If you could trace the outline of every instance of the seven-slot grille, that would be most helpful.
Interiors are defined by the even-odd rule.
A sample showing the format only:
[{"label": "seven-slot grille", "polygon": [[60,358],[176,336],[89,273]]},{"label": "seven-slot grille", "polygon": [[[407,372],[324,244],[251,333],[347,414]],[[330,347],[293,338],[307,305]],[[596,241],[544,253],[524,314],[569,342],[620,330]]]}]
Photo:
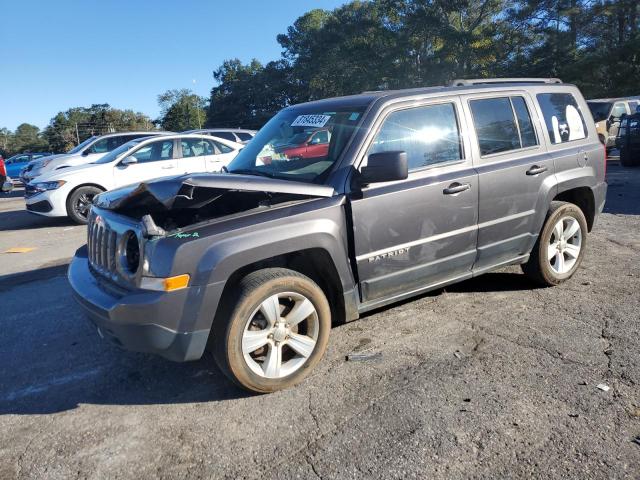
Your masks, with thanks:
[{"label": "seven-slot grille", "polygon": [[87,241],[88,251],[88,256],[90,264],[97,272],[107,276],[114,277],[117,275],[116,264],[116,255],[118,236],[117,232],[111,229],[103,222],[94,221],[96,217],[92,217],[88,227],[88,237]]}]

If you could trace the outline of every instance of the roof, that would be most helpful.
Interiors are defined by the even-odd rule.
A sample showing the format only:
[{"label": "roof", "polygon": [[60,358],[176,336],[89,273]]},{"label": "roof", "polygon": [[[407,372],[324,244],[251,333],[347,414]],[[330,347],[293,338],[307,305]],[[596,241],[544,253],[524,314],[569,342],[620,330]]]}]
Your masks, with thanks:
[{"label": "roof", "polygon": [[214,131],[225,132],[252,133],[256,133],[256,130],[247,129],[239,128],[230,128],[226,127],[218,128],[213,127],[211,128],[200,129],[188,130],[181,133],[191,133],[210,132]]},{"label": "roof", "polygon": [[607,103],[611,103],[617,101],[636,100],[640,100],[640,96],[629,96],[627,97],[619,97],[607,98],[595,99],[591,99],[585,100],[588,102]]},{"label": "roof", "polygon": [[369,91],[354,95],[330,98],[303,103],[288,107],[303,110],[308,108],[332,110],[339,108],[350,108],[365,107],[377,100],[391,100],[406,97],[411,97],[430,94],[461,93],[480,92],[486,90],[497,90],[517,87],[570,86],[574,85],[561,83],[558,79],[526,79],[507,78],[499,79],[455,80],[457,85],[425,87],[406,89],[391,90]]}]

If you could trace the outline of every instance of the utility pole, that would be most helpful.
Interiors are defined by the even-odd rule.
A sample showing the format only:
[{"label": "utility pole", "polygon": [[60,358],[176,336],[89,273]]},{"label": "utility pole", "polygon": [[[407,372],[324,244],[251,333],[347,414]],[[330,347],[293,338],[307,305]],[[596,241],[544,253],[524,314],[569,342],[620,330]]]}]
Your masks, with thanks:
[{"label": "utility pole", "polygon": [[81,144],[80,143],[78,127],[77,121],[75,124],[75,128],[77,141],[77,145]]}]

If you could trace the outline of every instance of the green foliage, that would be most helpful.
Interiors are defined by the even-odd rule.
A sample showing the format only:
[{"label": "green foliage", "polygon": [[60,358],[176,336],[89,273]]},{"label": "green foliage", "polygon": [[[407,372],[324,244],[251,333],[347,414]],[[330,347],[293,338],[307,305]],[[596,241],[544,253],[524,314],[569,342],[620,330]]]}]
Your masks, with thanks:
[{"label": "green foliage", "polygon": [[330,11],[315,9],[304,14],[277,39],[283,49],[282,59],[263,66],[255,60],[245,66],[239,60],[227,60],[213,75],[218,84],[212,90],[207,119],[209,125],[258,127],[279,109],[287,105],[325,97],[352,94],[367,90],[417,87],[445,84],[455,78],[490,77],[559,77],[582,88],[585,96],[617,96],[639,94],[640,62],[640,2],[633,0],[356,0]]},{"label": "green foliage", "polygon": [[212,89],[210,103],[207,115],[207,126],[212,127],[228,126],[233,127],[258,128],[285,105],[290,104],[295,95],[296,87],[290,75],[290,70],[285,61],[271,62],[264,66],[255,59],[250,64],[244,65],[237,59],[225,61],[221,67],[214,72],[214,78],[220,84]]},{"label": "green foliage", "polygon": [[153,129],[153,123],[146,115],[129,110],[123,110],[112,108],[107,104],[95,104],[88,108],[82,107],[71,108],[64,112],[60,112],[53,117],[43,133],[51,151],[56,152],[64,152],[93,135],[99,135],[112,132],[123,131],[144,131]]},{"label": "green foliage", "polygon": [[0,152],[3,156],[8,157],[20,152],[35,151],[46,151],[48,146],[47,142],[42,136],[38,127],[27,123],[23,123],[16,128],[15,132],[11,132],[5,128],[0,129]]},{"label": "green foliage", "polygon": [[158,103],[161,108],[161,118],[155,121],[165,130],[178,132],[193,129],[202,128],[206,117],[206,99],[198,96],[188,89],[173,90],[169,90],[158,96]]}]

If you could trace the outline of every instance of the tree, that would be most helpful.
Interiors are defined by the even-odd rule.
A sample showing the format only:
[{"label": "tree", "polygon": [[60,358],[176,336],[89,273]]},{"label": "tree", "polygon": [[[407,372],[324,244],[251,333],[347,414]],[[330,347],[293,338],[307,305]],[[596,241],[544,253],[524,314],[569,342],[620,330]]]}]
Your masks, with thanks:
[{"label": "tree", "polygon": [[255,60],[244,66],[238,59],[226,60],[221,67],[213,73],[218,85],[212,89],[207,117],[207,125],[211,127],[227,126],[232,127],[258,128],[279,110],[290,103],[295,93],[295,87],[290,77],[291,72],[284,61],[270,62],[265,66]]},{"label": "tree", "polygon": [[200,128],[203,126],[206,116],[206,99],[198,96],[188,89],[173,90],[169,90],[158,96],[158,103],[161,108],[161,117],[156,121],[163,129],[176,132]]},{"label": "tree", "polygon": [[64,152],[91,136],[120,131],[132,131],[139,130],[144,131],[153,129],[153,123],[150,118],[141,113],[130,110],[115,109],[106,104],[95,104],[90,107],[75,107],[59,113],[54,116],[44,131],[44,137],[47,141],[51,150],[55,152]]}]

